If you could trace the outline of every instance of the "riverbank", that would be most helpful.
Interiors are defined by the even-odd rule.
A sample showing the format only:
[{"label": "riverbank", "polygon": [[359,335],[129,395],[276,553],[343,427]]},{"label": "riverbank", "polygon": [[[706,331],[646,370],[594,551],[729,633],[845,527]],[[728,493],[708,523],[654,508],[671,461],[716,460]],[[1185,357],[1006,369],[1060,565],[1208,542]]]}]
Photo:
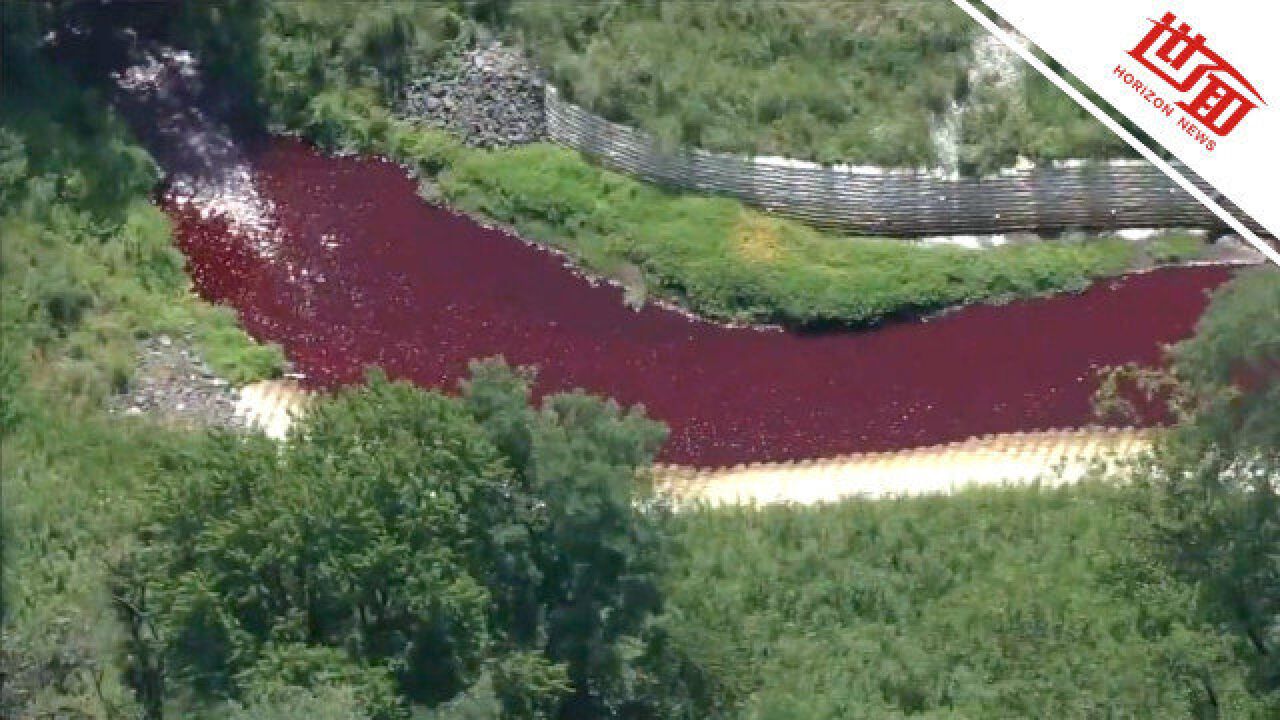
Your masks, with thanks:
[{"label": "riverbank", "polygon": [[[1151,449],[1152,432],[1127,428],[1092,428],[1074,430],[990,435],[947,444],[881,453],[864,453],[799,461],[749,463],[713,468],[660,464],[651,469],[655,489],[678,508],[731,505],[764,506],[774,504],[832,504],[855,499],[884,499],[957,493],[977,486],[1015,487],[1034,484],[1045,486],[1070,485],[1089,478],[1111,477]],[[278,441],[284,441],[292,424],[304,414],[314,397],[293,380],[270,380],[246,386],[239,391],[235,411],[236,419]]]},{"label": "riverbank", "polygon": [[629,284],[637,296],[665,298],[709,318],[741,323],[779,323],[795,327],[867,326],[889,318],[925,314],[949,307],[1080,290],[1098,278],[1118,275],[1133,267],[1151,264],[1140,243],[1111,238],[1012,243],[983,250],[834,235],[750,209],[730,199],[672,194],[591,165],[570,151],[544,144],[493,150],[469,149],[450,136],[395,119],[363,93],[334,92],[320,96],[314,109],[324,120],[303,122],[298,130],[331,151],[382,155],[408,168],[418,180],[426,198],[513,228],[523,236],[565,251],[587,270]]},{"label": "riverbank", "polygon": [[254,337],[280,343],[310,388],[329,388],[360,381],[369,365],[426,387],[451,389],[472,358],[503,355],[510,363],[537,367],[540,393],[581,388],[644,407],[672,429],[663,460],[707,467],[754,461],[816,458],[945,443],[983,434],[1082,427],[1093,422],[1091,400],[1101,368],[1128,363],[1159,364],[1162,346],[1187,336],[1207,301],[1205,292],[1231,277],[1224,268],[1167,269],[1124,278],[1076,294],[965,308],[925,322],[893,322],[873,331],[802,332],[725,326],[649,304],[636,311],[624,305],[624,290],[576,275],[563,258],[420,199],[414,179],[392,162],[354,157],[328,157],[296,140],[278,139],[250,158],[253,185],[275,215],[269,231],[234,225],[182,202],[167,205],[197,289],[209,301],[230,304]]},{"label": "riverbank", "polygon": [[[583,270],[627,284],[632,299],[657,298],[674,302],[701,316],[734,323],[776,323],[796,327],[857,327],[957,306],[1082,290],[1092,282],[1148,263],[1141,245],[1115,237],[1014,243],[981,251],[949,246],[936,247],[890,239],[842,236],[755,211],[731,199],[672,193],[597,167],[572,151],[542,143],[491,149],[470,147],[459,137],[398,115],[401,90],[414,85],[412,71],[424,78],[457,75],[456,65],[473,45],[466,32],[438,17],[448,13],[436,8],[385,9],[387,17],[411,19],[416,32],[403,56],[374,58],[374,72],[352,72],[362,62],[355,44],[344,41],[351,9],[282,3],[270,5],[261,38],[262,101],[273,128],[301,135],[331,153],[383,156],[410,170],[427,199],[516,230],[520,236],[567,252]],[[521,70],[509,78],[514,85],[526,88],[528,79]],[[494,75],[508,64],[481,59]],[[460,108],[473,100],[469,90],[455,102]],[[323,75],[312,72],[317,61],[329,69]],[[476,80],[503,85],[507,80]]]}]

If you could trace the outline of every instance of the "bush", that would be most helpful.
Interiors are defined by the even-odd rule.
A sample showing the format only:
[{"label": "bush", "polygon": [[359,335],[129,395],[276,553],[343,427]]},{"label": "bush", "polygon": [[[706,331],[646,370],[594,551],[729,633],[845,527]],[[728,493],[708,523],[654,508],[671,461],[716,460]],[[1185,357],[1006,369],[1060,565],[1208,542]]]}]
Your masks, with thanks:
[{"label": "bush", "polygon": [[102,104],[51,69],[41,84],[7,85],[5,105],[0,112],[0,154],[5,175],[0,191],[0,231],[6,240],[0,248],[0,286],[8,330],[32,344],[31,353],[85,364],[81,380],[63,385],[96,399],[127,381],[131,356],[138,336],[162,333],[193,333],[214,369],[235,380],[245,381],[278,374],[284,361],[278,348],[258,346],[237,327],[234,315],[205,306],[191,295],[181,255],[172,245],[168,220],[148,199],[157,176],[153,161],[129,140],[121,122]]},{"label": "bush", "polygon": [[[38,23],[48,6],[5,7],[3,101],[0,105],[0,403],[0,457],[3,463],[3,566],[0,668],[0,717],[125,717],[141,711],[118,671],[127,628],[116,622],[105,565],[126,553],[140,483],[159,473],[157,456],[190,448],[191,440],[168,429],[102,415],[101,400],[129,383],[140,335],[191,332],[218,370],[244,381],[278,372],[283,360],[278,349],[258,346],[236,326],[234,315],[205,306],[190,293],[180,254],[171,246],[168,221],[148,200],[156,175],[153,162],[129,139],[121,123],[99,98],[31,50],[47,29]],[[26,22],[27,40],[11,35],[13,15]]]},{"label": "bush", "polygon": [[1252,270],[1217,292],[1194,337],[1175,348],[1172,382],[1175,410],[1183,420],[1162,442],[1148,465],[1137,472],[1137,479],[1155,490],[1153,513],[1159,520],[1149,539],[1176,571],[1198,586],[1213,616],[1244,639],[1255,671],[1255,686],[1280,704],[1280,642],[1276,629],[1280,622],[1280,502],[1275,481],[1280,477],[1280,320],[1275,311],[1280,299],[1280,274],[1271,266]]},{"label": "bush", "polygon": [[226,714],[226,720],[298,720],[302,718],[309,720],[374,720],[366,711],[354,688],[346,685],[324,685],[318,688],[309,688],[286,686],[273,690],[266,696],[244,705],[232,704]]},{"label": "bush", "polygon": [[72,713],[75,717],[120,717],[138,710],[132,691],[123,683],[121,650],[128,630],[116,622],[106,565],[126,553],[138,508],[137,498],[142,484],[165,471],[156,463],[159,456],[191,449],[192,440],[172,431],[115,418],[103,418],[91,408],[71,413],[58,398],[28,383],[19,394],[22,412],[17,424],[0,437],[0,456],[3,460],[3,514],[0,544],[3,555],[3,639],[0,666],[7,680],[0,696],[0,716],[27,717]]},{"label": "bush", "polygon": [[1174,234],[1167,234],[1154,238],[1145,249],[1146,255],[1157,264],[1164,264],[1181,263],[1197,259],[1205,252],[1205,243],[1203,239],[1195,236]]},{"label": "bush", "polygon": [[651,131],[668,143],[736,153],[785,156],[825,163],[860,163],[893,166],[933,166],[939,162],[934,134],[955,102],[964,108],[960,135],[962,168],[977,173],[1012,164],[1019,154],[1036,160],[1129,155],[1127,147],[1037,73],[1026,68],[1024,84],[1010,89],[970,85],[971,43],[982,30],[950,3],[879,0],[845,3],[763,0],[666,0],[643,3],[515,3],[501,25],[524,42],[564,95],[609,119]]},{"label": "bush", "polygon": [[243,672],[241,681],[250,705],[256,707],[280,707],[294,704],[307,697],[297,691],[304,690],[313,697],[315,693],[340,695],[340,707],[347,707],[361,717],[371,720],[392,720],[405,717],[405,709],[396,692],[394,679],[386,669],[378,667],[363,668],[355,664],[339,649],[293,644],[270,644],[265,646],[257,663]]},{"label": "bush", "polygon": [[471,41],[471,27],[445,6],[401,0],[381,0],[371,3],[335,3],[312,0],[304,2],[269,2],[261,30],[261,67],[257,91],[272,124],[293,128],[305,123],[314,123],[332,109],[316,106],[315,99],[327,91],[366,90],[379,100],[394,104],[401,96],[409,82]]},{"label": "bush", "polygon": [[508,22],[567,97],[612,119],[649,130],[669,141],[713,150],[789,156],[826,162],[858,162],[908,166],[930,165],[935,158],[930,135],[933,114],[946,107],[966,73],[968,43],[974,27],[963,14],[948,5],[893,2],[832,3],[751,1],[747,2],[711,2],[601,3],[597,5],[515,4]]},{"label": "bush", "polygon": [[[169,675],[210,695],[244,693],[246,672],[258,665],[270,642],[286,642],[344,649],[357,663],[393,667],[403,694],[416,700],[437,702],[453,696],[474,679],[489,643],[487,574],[505,558],[519,567],[523,555],[517,531],[520,514],[499,457],[460,407],[437,395],[422,395],[404,386],[376,383],[368,393],[350,392],[312,409],[283,458],[269,441],[220,438],[152,491],[141,553],[130,564],[139,573],[134,594],[160,619]],[[198,519],[186,512],[191,507],[204,508]]]},{"label": "bush", "polygon": [[579,393],[552,396],[531,408],[529,378],[494,363],[480,363],[457,400],[372,376],[367,388],[347,390],[314,405],[295,426],[283,450],[261,437],[214,436],[195,451],[166,457],[166,471],[146,490],[138,548],[118,568],[123,607],[134,626],[147,617],[150,631],[133,633],[131,676],[146,706],[157,707],[189,688],[200,703],[262,702],[262,688],[351,686],[369,718],[397,717],[381,678],[391,681],[400,700],[459,713],[490,696],[508,718],[657,716],[666,699],[645,682],[649,626],[660,607],[659,517],[644,501],[643,475],[666,431],[640,414]]},{"label": "bush", "polygon": [[1146,524],[1141,496],[1103,484],[1076,487],[972,490],[953,496],[890,501],[851,501],[829,506],[703,509],[677,515],[675,530],[681,550],[669,579],[669,612],[664,620],[675,642],[701,666],[719,669],[741,718],[939,717],[1042,717],[1049,709],[1055,717],[1270,717],[1271,708],[1250,695],[1233,643],[1199,615],[1193,585],[1173,582],[1139,540]]}]

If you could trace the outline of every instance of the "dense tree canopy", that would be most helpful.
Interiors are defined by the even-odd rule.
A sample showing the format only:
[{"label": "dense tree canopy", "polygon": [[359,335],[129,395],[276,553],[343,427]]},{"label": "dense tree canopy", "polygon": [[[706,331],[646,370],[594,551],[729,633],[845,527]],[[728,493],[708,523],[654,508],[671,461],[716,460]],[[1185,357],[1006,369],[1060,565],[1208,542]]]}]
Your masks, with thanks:
[{"label": "dense tree canopy", "polygon": [[1280,272],[1268,266],[1247,273],[1216,296],[1194,337],[1175,350],[1175,402],[1184,419],[1160,446],[1151,466],[1140,475],[1157,489],[1161,522],[1156,538],[1169,546],[1174,566],[1199,583],[1221,619],[1248,639],[1254,651],[1258,683],[1263,692],[1280,694],[1280,328]]},{"label": "dense tree canopy", "polygon": [[637,413],[580,393],[547,397],[538,408],[530,406],[530,377],[495,363],[479,363],[458,400],[372,376],[367,388],[344,391],[312,408],[281,449],[262,438],[215,435],[199,451],[173,457],[163,479],[150,488],[139,550],[119,569],[129,617],[150,623],[135,634],[134,677],[157,716],[174,690],[187,687],[203,697],[248,701],[293,686],[352,685],[370,718],[400,717],[407,702],[436,706],[452,700],[455,712],[492,694],[508,717],[661,717],[662,700],[646,667],[650,619],[660,611],[660,507],[645,499],[643,475],[666,431]]}]

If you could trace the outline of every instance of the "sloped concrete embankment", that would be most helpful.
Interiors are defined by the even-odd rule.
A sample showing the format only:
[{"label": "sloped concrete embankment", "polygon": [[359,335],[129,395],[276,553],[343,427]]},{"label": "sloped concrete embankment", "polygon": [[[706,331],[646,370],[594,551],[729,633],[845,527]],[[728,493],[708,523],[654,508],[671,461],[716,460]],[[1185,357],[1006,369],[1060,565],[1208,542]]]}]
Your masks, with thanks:
[{"label": "sloped concrete embankment", "polygon": [[[1150,430],[1094,428],[1085,429],[988,435],[948,444],[893,452],[854,454],[827,459],[753,464],[722,468],[705,469],[674,465],[656,465],[654,478],[659,489],[679,503],[706,503],[714,505],[836,502],[848,498],[879,498],[948,493],[974,486],[1024,485],[1035,482],[1054,485],[1076,483],[1094,468],[1111,469],[1149,448]],[[241,423],[283,440],[294,417],[304,411],[309,396],[296,381],[285,379],[257,383],[241,388],[234,415]]]}]

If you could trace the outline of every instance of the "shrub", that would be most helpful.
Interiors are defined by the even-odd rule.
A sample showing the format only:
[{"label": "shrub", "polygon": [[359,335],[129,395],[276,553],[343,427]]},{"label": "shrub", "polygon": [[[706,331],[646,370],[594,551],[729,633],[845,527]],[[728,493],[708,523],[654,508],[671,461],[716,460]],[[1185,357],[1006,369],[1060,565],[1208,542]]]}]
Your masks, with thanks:
[{"label": "shrub", "polygon": [[354,664],[341,650],[293,643],[289,644],[269,644],[263,648],[260,659],[251,667],[243,672],[241,681],[250,706],[278,708],[310,699],[297,691],[304,689],[314,698],[316,692],[340,697],[339,707],[347,707],[361,717],[371,720],[392,720],[405,717],[405,708],[397,694],[393,677],[386,669],[377,666],[365,668]]},{"label": "shrub", "polygon": [[644,3],[516,3],[501,21],[509,33],[521,39],[567,97],[608,118],[653,132],[669,145],[681,144],[721,151],[763,155],[782,155],[825,163],[851,162],[898,166],[937,165],[936,129],[955,103],[963,108],[960,139],[962,168],[979,173],[1012,164],[1019,154],[1035,160],[1130,155],[1126,146],[1037,73],[1026,69],[1023,83],[1010,88],[970,84],[971,44],[980,31],[964,13],[948,3],[875,0],[852,3],[761,0],[667,0]]},{"label": "shrub", "polygon": [[1101,483],[1077,487],[972,490],[952,496],[885,501],[854,501],[816,507],[708,508],[677,515],[674,532],[680,547],[669,581],[669,613],[663,618],[673,638],[702,667],[718,668],[740,717],[1037,717],[1050,708],[1055,716],[1268,717],[1273,708],[1250,694],[1234,643],[1200,615],[1193,584],[1173,582],[1140,540],[1147,523],[1142,495]]},{"label": "shrub", "polygon": [[261,702],[262,688],[352,686],[366,716],[398,717],[379,677],[393,682],[399,701],[459,710],[492,697],[511,718],[622,716],[684,701],[655,693],[648,682],[647,630],[661,607],[657,583],[661,571],[659,519],[637,479],[666,432],[637,412],[578,393],[551,396],[531,408],[529,378],[495,363],[481,363],[457,400],[371,375],[369,387],[347,390],[316,404],[295,426],[282,450],[262,437],[213,436],[194,451],[166,457],[166,471],[146,490],[139,546],[117,569],[123,608],[135,627],[145,617],[154,629],[131,636],[131,675],[145,706],[156,707],[189,687],[199,702]]},{"label": "shrub", "polygon": [[[102,418],[101,400],[125,387],[132,373],[139,336],[160,332],[192,332],[210,355],[212,344],[229,353],[217,368],[244,381],[279,371],[280,350],[259,348],[235,325],[234,317],[208,309],[190,294],[180,255],[171,247],[168,222],[148,200],[156,175],[154,166],[98,97],[32,50],[47,28],[38,22],[49,9],[42,4],[5,9],[3,95],[0,105],[0,396],[0,456],[3,462],[3,566],[0,669],[0,717],[125,717],[142,711],[117,670],[127,629],[116,622],[105,565],[126,552],[139,483],[161,471],[155,464],[159,454],[190,447],[187,439],[163,427],[142,427],[126,418]],[[27,21],[25,41],[11,34],[13,14]]]},{"label": "shrub", "polygon": [[1136,474],[1138,479],[1156,491],[1153,513],[1160,519],[1149,540],[1172,566],[1200,588],[1214,616],[1244,639],[1255,670],[1255,685],[1280,704],[1280,641],[1275,632],[1280,619],[1280,579],[1275,558],[1280,550],[1280,508],[1275,481],[1280,477],[1280,321],[1275,311],[1280,299],[1280,273],[1270,266],[1252,270],[1217,292],[1194,337],[1174,348],[1174,372],[1166,380],[1174,385],[1174,406],[1183,421],[1158,447],[1150,463]]}]

